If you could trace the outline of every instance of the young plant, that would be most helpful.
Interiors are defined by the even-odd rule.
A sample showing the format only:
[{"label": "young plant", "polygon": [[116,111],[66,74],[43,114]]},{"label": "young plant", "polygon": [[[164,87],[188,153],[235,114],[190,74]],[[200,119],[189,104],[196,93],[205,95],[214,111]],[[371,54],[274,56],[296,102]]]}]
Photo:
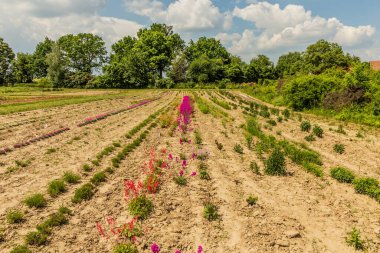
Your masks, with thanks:
[{"label": "young plant", "polygon": [[199,165],[199,170],[200,178],[203,180],[210,180],[211,178],[207,170],[208,170],[208,168],[207,164],[206,164],[202,162]]},{"label": "young plant", "polygon": [[138,253],[138,248],[137,250],[136,246],[131,243],[126,243],[128,244],[119,244],[115,246],[112,252],[113,253]]},{"label": "young plant", "polygon": [[258,162],[252,161],[251,160],[250,166],[250,170],[256,174],[256,175],[260,175],[260,169],[258,164],[256,163]]},{"label": "young plant", "polygon": [[335,152],[339,154],[343,154],[345,152],[345,148],[343,144],[335,144],[333,148]]},{"label": "young plant", "polygon": [[323,130],[320,126],[316,125],[313,127],[313,134],[318,137],[321,138],[323,138],[324,131]]},{"label": "young plant", "polygon": [[361,235],[359,230],[358,230],[354,227],[347,235],[346,241],[348,245],[353,247],[357,250],[364,250],[365,248],[365,244],[363,240],[361,239]]},{"label": "young plant", "polygon": [[153,205],[152,201],[148,199],[145,195],[141,195],[139,196],[134,198],[130,200],[130,201],[128,204],[128,210],[132,216],[137,217],[141,219],[146,219],[153,209]]},{"label": "young plant", "polygon": [[337,168],[332,168],[330,172],[332,178],[336,179],[338,182],[345,183],[351,183],[354,181],[355,177],[353,173],[349,170],[345,168],[341,167],[335,167]]},{"label": "young plant", "polygon": [[24,201],[27,206],[31,208],[33,207],[38,208],[42,208],[46,206],[47,202],[43,195],[41,194],[35,194],[25,199],[25,201]]},{"label": "young plant", "polygon": [[77,184],[79,182],[80,178],[81,177],[73,172],[69,171],[68,171],[64,173],[63,178],[64,181],[70,184]]},{"label": "young plant", "polygon": [[203,213],[203,217],[209,221],[217,220],[219,217],[218,211],[218,207],[216,205],[209,203],[207,203],[204,207]]},{"label": "young plant", "polygon": [[13,224],[20,223],[24,222],[24,214],[21,212],[17,210],[11,210],[7,212],[6,218],[8,222],[8,223]]},{"label": "young plant", "polygon": [[40,246],[46,244],[48,235],[47,234],[36,231],[34,232],[29,232],[26,236],[25,242],[29,245]]},{"label": "young plant", "polygon": [[275,120],[271,119],[266,121],[268,122],[267,123],[272,126],[276,126],[277,124]]},{"label": "young plant", "polygon": [[97,173],[92,177],[90,181],[92,181],[90,182],[96,186],[100,184],[101,183],[106,181],[106,174],[103,172],[99,172]]},{"label": "young plant", "polygon": [[380,201],[380,192],[379,183],[376,179],[372,178],[356,178],[358,179],[354,179],[353,184],[356,192],[360,194],[364,194],[376,199]]},{"label": "young plant", "polygon": [[187,179],[182,175],[174,177],[173,178],[173,179],[176,184],[180,186],[186,186],[187,184]]},{"label": "young plant", "polygon": [[314,136],[314,134],[311,134],[309,135],[304,138],[306,141],[311,142],[315,141],[316,139]]},{"label": "young plant", "polygon": [[74,196],[72,200],[73,203],[80,203],[84,200],[88,200],[91,199],[94,194],[93,190],[94,188],[94,186],[92,184],[88,183],[86,184],[85,184],[76,190]]},{"label": "young plant", "polygon": [[65,182],[62,180],[53,180],[53,181],[49,183],[48,188],[48,192],[51,197],[56,197],[61,194],[65,192],[66,190]]},{"label": "young plant", "polygon": [[233,149],[236,153],[240,154],[244,154],[244,152],[243,147],[239,144],[235,144],[234,149]]},{"label": "young plant", "polygon": [[203,140],[202,139],[201,135],[198,129],[197,131],[196,129],[195,134],[195,142],[197,145],[201,145]]},{"label": "young plant", "polygon": [[284,175],[286,175],[285,159],[284,155],[280,149],[279,148],[275,148],[275,149],[266,161],[265,164],[265,170],[266,174],[271,175],[279,176]]},{"label": "young plant", "polygon": [[85,163],[82,167],[83,171],[88,172],[92,171],[92,169],[90,165],[86,164]]},{"label": "young plant", "polygon": [[29,250],[27,246],[23,245],[19,245],[15,247],[9,252],[12,253],[31,253],[33,252]]},{"label": "young plant", "polygon": [[219,150],[223,150],[223,144],[218,142],[216,139],[215,142],[216,145]]},{"label": "young plant", "polygon": [[257,201],[258,201],[258,197],[256,196],[250,195],[246,200],[249,205],[251,206],[256,205]]},{"label": "young plant", "polygon": [[303,121],[300,126],[302,132],[310,132],[311,128],[311,125],[309,121]]}]

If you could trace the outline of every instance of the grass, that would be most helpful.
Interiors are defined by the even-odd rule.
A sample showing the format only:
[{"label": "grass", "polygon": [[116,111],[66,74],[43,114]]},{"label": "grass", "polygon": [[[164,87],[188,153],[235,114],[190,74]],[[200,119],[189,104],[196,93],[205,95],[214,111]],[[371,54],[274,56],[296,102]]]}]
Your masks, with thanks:
[{"label": "grass", "polygon": [[235,144],[234,148],[233,149],[236,153],[240,154],[244,154],[244,150],[242,146],[239,144]]},{"label": "grass", "polygon": [[335,144],[333,148],[334,151],[338,154],[343,154],[345,152],[345,148],[343,144]]},{"label": "grass", "polygon": [[218,207],[215,205],[210,203],[206,203],[203,210],[203,217],[209,221],[213,221],[218,219],[219,217],[218,211]]},{"label": "grass", "polygon": [[315,136],[313,135],[315,134],[311,134],[307,136],[304,138],[304,139],[309,142],[312,142],[316,140]]},{"label": "grass", "polygon": [[13,224],[17,224],[21,223],[25,221],[23,213],[17,210],[11,210],[6,213],[6,218],[8,222],[8,223]]},{"label": "grass", "polygon": [[359,250],[361,251],[365,249],[365,242],[361,239],[361,235],[359,230],[358,230],[354,227],[347,235],[346,241],[348,245],[355,248],[355,250]]},{"label": "grass", "polygon": [[98,185],[101,183],[106,181],[106,176],[105,172],[99,172],[95,174],[91,179],[91,183],[97,186]]},{"label": "grass", "polygon": [[174,182],[178,185],[182,186],[186,186],[187,184],[187,179],[183,176],[176,176],[178,177],[173,177]]},{"label": "grass", "polygon": [[265,162],[265,173],[269,175],[277,176],[281,176],[286,175],[285,159],[284,155],[280,149],[276,148]]},{"label": "grass", "polygon": [[246,199],[246,202],[249,203],[247,204],[251,206],[256,205],[257,201],[258,201],[258,197],[251,195]]},{"label": "grass", "polygon": [[26,236],[25,240],[26,244],[30,245],[39,246],[43,245],[47,243],[47,239],[48,235],[47,234],[36,231],[32,231],[34,232],[29,232]]},{"label": "grass", "polygon": [[324,172],[322,167],[318,165],[312,163],[308,163],[307,162],[303,163],[303,168],[308,172],[318,177],[322,177],[324,176]]},{"label": "grass", "polygon": [[19,245],[15,247],[9,252],[12,253],[31,253],[33,252],[29,250],[27,246],[23,245]]},{"label": "grass", "polygon": [[138,253],[138,248],[137,250],[136,246],[131,243],[127,243],[129,244],[119,244],[115,246],[112,252],[113,253]]},{"label": "grass", "polygon": [[88,183],[86,184],[85,184],[76,190],[74,196],[72,200],[73,203],[81,203],[82,201],[91,199],[94,194],[93,189],[94,191],[94,187],[92,184]]},{"label": "grass", "polygon": [[48,192],[51,197],[56,197],[65,192],[66,190],[66,188],[64,180],[61,180],[57,179],[59,180],[54,180],[49,183],[48,188]]},{"label": "grass", "polygon": [[24,200],[25,203],[28,207],[33,208],[42,208],[46,206],[47,204],[47,202],[45,198],[42,194],[35,194],[31,196],[30,196]]},{"label": "grass", "polygon": [[202,137],[199,130],[195,130],[195,142],[197,145],[201,145],[203,140],[202,141]]},{"label": "grass", "polygon": [[43,234],[49,235],[50,234],[53,227],[57,227],[62,226],[66,224],[68,224],[68,219],[64,213],[60,211],[57,213],[55,213],[49,216],[49,218],[44,222],[38,225],[37,226],[37,231]]},{"label": "grass", "polygon": [[335,167],[330,170],[331,177],[335,179],[339,182],[344,183],[351,183],[354,181],[355,177],[355,175],[349,170],[345,168],[341,167]]},{"label": "grass", "polygon": [[256,174],[256,175],[260,175],[261,174],[260,172],[260,168],[258,164],[256,163],[258,162],[252,161],[251,160],[250,166],[250,170]]},{"label": "grass", "polygon": [[132,216],[137,217],[141,219],[146,219],[152,211],[153,209],[153,205],[152,201],[148,199],[145,195],[141,195],[137,197],[132,199],[128,204],[128,210]]},{"label": "grass", "polygon": [[68,171],[64,173],[63,178],[64,181],[70,184],[77,184],[80,180],[81,177],[77,174],[73,173],[75,172]]},{"label": "grass", "polygon": [[379,183],[376,179],[372,178],[356,178],[358,179],[354,179],[353,183],[355,190],[357,193],[367,195],[380,201],[380,192]]},{"label": "grass", "polygon": [[310,132],[311,128],[311,123],[308,121],[303,121],[300,126],[302,132]]},{"label": "grass", "polygon": [[82,167],[83,171],[88,172],[92,171],[92,167],[90,165],[86,164],[85,163]]}]

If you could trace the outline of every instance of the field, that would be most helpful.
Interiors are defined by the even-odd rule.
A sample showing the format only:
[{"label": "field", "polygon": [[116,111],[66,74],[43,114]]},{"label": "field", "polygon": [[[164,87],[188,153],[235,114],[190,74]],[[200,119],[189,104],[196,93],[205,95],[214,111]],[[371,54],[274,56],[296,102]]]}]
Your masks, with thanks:
[{"label": "field", "polygon": [[45,91],[33,88],[5,89],[1,91],[0,109],[0,252],[7,252],[57,252],[160,252],[194,252],[355,252],[359,250],[380,253],[380,133],[378,129],[291,111],[285,108],[272,106],[238,91],[91,90]]}]

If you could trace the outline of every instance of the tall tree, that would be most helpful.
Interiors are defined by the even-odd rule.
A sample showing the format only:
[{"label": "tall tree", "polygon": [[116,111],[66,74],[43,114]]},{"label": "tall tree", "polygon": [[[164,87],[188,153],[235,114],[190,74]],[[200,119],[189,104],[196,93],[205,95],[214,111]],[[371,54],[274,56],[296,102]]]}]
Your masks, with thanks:
[{"label": "tall tree", "polygon": [[274,65],[267,56],[263,55],[258,55],[258,56],[252,59],[247,69],[246,77],[248,81],[258,82],[260,80],[268,79],[272,79],[276,78],[275,72]]},{"label": "tall tree", "polygon": [[205,54],[192,61],[189,67],[189,75],[192,80],[196,82],[206,83],[211,82],[215,82],[215,81],[223,79],[225,75],[224,72],[224,68],[222,59],[218,58],[214,59],[211,59]]},{"label": "tall tree", "polygon": [[66,66],[67,64],[62,54],[62,52],[58,43],[54,43],[52,47],[52,52],[47,55],[47,59],[46,61],[48,65],[48,69],[47,70],[48,76],[51,81],[53,85],[53,87],[62,87],[64,84],[65,75],[66,71]]},{"label": "tall tree", "polygon": [[6,42],[4,42],[3,38],[0,37],[0,84],[3,84],[7,82],[11,74],[11,64],[15,57],[15,55],[12,50]]},{"label": "tall tree", "polygon": [[304,66],[302,55],[302,53],[298,52],[290,52],[281,56],[280,56],[276,66],[276,71],[280,77],[282,77],[288,75],[294,75],[302,70]]},{"label": "tall tree", "polygon": [[184,42],[179,35],[174,33],[171,26],[169,26],[162,24],[152,24],[150,28],[146,28],[142,29],[138,32],[138,40],[134,43],[134,48],[144,54],[148,60],[151,69],[158,74],[161,79],[164,73],[170,65],[171,62],[176,56],[184,47]]},{"label": "tall tree", "polygon": [[246,63],[242,61],[240,57],[234,56],[232,56],[231,59],[231,63],[225,66],[225,73],[227,78],[233,82],[238,83],[244,82],[245,80],[245,75],[244,70],[246,67]]},{"label": "tall tree", "polygon": [[33,79],[33,57],[31,54],[23,53],[18,53],[16,58],[13,62],[13,69],[14,75],[16,82],[21,83],[31,83]]},{"label": "tall tree", "polygon": [[208,58],[213,59],[222,59],[224,63],[229,63],[230,61],[230,55],[226,49],[221,43],[220,41],[215,39],[216,38],[212,38],[200,37],[196,43],[191,40],[185,52],[187,58],[189,62],[191,62],[200,57],[203,55],[207,55]]},{"label": "tall tree", "polygon": [[52,47],[54,43],[52,40],[47,37],[46,36],[45,40],[37,44],[35,51],[33,55],[33,69],[34,77],[39,78],[46,77],[47,75],[48,63],[47,65],[46,58],[47,54],[48,54],[52,51]]},{"label": "tall tree", "polygon": [[189,67],[189,65],[186,58],[184,54],[180,55],[178,55],[172,62],[170,70],[168,72],[168,77],[169,77],[176,83],[185,82],[187,78],[187,71]]},{"label": "tall tree", "polygon": [[62,37],[58,40],[59,45],[63,53],[63,55],[68,61],[68,65],[71,71],[76,72],[82,72],[90,74],[95,70],[99,69],[107,60],[107,52],[105,47],[105,43],[100,36],[89,33],[79,33],[78,35],[74,35],[70,34]]}]

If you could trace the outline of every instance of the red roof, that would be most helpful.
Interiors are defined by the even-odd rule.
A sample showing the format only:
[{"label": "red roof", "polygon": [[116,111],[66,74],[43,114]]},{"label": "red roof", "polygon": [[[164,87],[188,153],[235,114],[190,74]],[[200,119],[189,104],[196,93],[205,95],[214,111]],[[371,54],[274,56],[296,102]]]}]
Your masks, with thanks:
[{"label": "red roof", "polygon": [[373,70],[380,70],[380,61],[370,61],[370,65]]}]

